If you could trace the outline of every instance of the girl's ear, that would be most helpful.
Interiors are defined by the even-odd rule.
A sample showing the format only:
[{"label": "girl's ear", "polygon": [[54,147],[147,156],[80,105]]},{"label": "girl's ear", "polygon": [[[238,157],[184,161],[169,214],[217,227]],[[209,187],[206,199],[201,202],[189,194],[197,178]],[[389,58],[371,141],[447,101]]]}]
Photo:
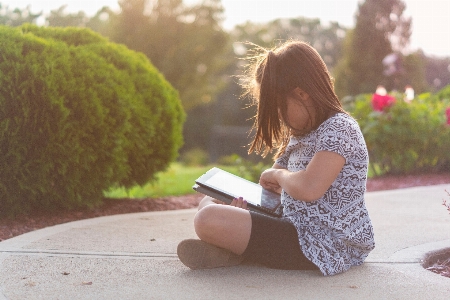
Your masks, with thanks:
[{"label": "girl's ear", "polygon": [[302,101],[306,101],[309,97],[309,96],[306,92],[301,89],[297,87],[293,90],[293,94],[294,94],[296,98],[300,99]]}]

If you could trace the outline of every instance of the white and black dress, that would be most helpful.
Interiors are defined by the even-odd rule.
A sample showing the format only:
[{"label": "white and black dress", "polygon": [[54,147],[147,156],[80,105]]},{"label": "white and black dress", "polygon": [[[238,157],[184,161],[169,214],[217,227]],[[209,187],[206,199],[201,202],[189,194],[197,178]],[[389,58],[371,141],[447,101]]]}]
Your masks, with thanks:
[{"label": "white and black dress", "polygon": [[284,207],[283,217],[289,220],[297,230],[299,243],[304,255],[319,268],[324,275],[332,275],[346,271],[352,266],[362,264],[369,253],[375,247],[373,228],[365,205],[364,196],[366,187],[368,164],[368,154],[366,145],[358,124],[353,118],[343,113],[338,113],[325,121],[315,130],[303,137],[291,137],[289,144],[285,152],[276,162],[281,166],[293,172],[305,169],[315,154],[321,151],[329,151],[337,153],[345,158],[345,165],[336,179],[322,197],[316,201],[310,202],[296,200],[283,191],[282,200]]}]

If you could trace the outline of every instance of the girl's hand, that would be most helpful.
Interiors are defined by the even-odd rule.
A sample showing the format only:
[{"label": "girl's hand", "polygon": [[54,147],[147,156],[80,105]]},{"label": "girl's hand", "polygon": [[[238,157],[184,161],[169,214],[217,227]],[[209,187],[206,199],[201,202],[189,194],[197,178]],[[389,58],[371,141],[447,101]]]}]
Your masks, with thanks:
[{"label": "girl's hand", "polygon": [[271,168],[264,171],[263,172],[260,177],[259,184],[265,189],[279,193],[281,193],[282,188],[278,182],[275,177],[275,172],[278,170],[274,168]]},{"label": "girl's hand", "polygon": [[240,208],[247,210],[247,201],[245,200],[241,197],[237,198],[234,198],[230,204],[230,206],[232,206]]},{"label": "girl's hand", "polygon": [[273,168],[267,170],[262,173],[260,179],[260,185],[267,189],[281,186],[285,192],[293,198],[299,200],[309,202],[315,201],[324,195],[336,179],[346,163],[346,159],[338,153],[327,151],[318,151],[313,157],[305,169],[296,171],[290,171],[286,169],[280,168],[275,164]]}]

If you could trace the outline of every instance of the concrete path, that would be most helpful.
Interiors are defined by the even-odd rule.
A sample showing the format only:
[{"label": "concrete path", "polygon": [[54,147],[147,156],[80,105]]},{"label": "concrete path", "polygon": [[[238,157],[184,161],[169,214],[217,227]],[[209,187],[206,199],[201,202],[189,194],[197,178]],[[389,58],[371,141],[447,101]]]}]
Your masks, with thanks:
[{"label": "concrete path", "polygon": [[186,238],[197,238],[192,226],[195,209],[159,212],[139,213],[96,218],[63,224],[24,234],[0,243],[0,299],[18,300],[29,299],[446,299],[450,297],[450,279],[426,270],[420,264],[427,252],[450,248],[450,215],[442,205],[442,200],[447,197],[444,189],[450,190],[450,184],[368,193],[365,198],[375,228],[376,248],[362,266],[354,267],[347,272],[336,276],[324,277],[317,271],[295,271],[275,270],[249,265],[243,265],[235,267],[192,271],[179,262],[175,252],[178,242]]}]

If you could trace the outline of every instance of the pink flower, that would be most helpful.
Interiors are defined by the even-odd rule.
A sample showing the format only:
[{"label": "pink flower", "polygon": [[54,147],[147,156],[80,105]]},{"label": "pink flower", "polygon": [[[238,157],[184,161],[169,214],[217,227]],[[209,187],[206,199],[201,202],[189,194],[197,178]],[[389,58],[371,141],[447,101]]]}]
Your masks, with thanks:
[{"label": "pink flower", "polygon": [[387,95],[382,95],[375,93],[372,98],[372,106],[375,111],[382,111],[384,110],[395,102],[395,98],[393,96]]}]

